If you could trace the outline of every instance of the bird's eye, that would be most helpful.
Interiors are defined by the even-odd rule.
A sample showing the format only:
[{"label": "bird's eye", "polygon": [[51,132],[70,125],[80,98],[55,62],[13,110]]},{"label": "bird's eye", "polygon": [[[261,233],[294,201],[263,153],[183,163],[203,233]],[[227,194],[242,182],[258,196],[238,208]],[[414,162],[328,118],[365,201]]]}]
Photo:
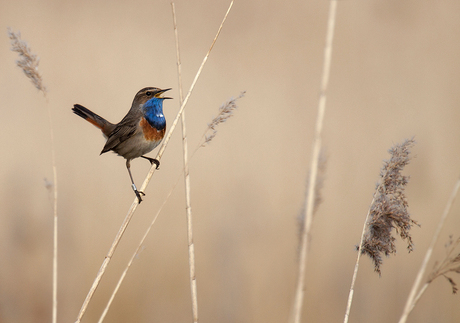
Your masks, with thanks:
[{"label": "bird's eye", "polygon": [[146,93],[147,96],[151,96],[152,94],[152,92],[148,91]]}]

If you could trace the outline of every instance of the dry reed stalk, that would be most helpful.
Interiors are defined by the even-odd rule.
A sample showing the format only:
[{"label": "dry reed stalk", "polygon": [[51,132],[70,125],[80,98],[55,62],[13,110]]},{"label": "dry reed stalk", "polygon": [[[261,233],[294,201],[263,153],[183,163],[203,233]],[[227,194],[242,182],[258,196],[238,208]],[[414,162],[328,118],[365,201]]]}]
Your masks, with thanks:
[{"label": "dry reed stalk", "polygon": [[[192,219],[190,179],[188,163],[188,149],[186,129],[185,110],[181,116],[182,142],[183,151],[184,173],[186,205],[187,231],[189,262],[189,276],[191,293],[192,307],[192,315],[194,323],[198,323],[198,311],[197,290],[197,286],[195,268],[195,255],[193,237]],[[174,3],[172,1],[171,3],[175,36],[176,51],[177,63],[178,81],[180,104],[182,104],[183,100],[181,65],[179,41]]]},{"label": "dry reed stalk", "polygon": [[[116,235],[114,240],[102,264],[90,289],[84,301],[77,317],[76,323],[80,322],[93,296],[117,247],[139,203],[137,198],[135,198],[119,230]],[[180,118],[191,95],[198,79],[214,45],[219,35],[234,2],[232,1],[223,19],[215,37],[198,70],[187,94],[171,126],[169,131],[165,137],[161,146],[155,159],[160,160]],[[152,166],[149,171],[140,189],[140,190],[144,192],[156,170],[156,166]]]},{"label": "dry reed stalk", "polygon": [[27,78],[29,78],[35,87],[44,95],[46,102],[50,133],[51,149],[53,176],[53,244],[53,280],[52,305],[52,322],[57,323],[57,269],[58,263],[57,259],[58,253],[58,225],[57,202],[58,198],[57,179],[57,171],[55,153],[54,131],[50,107],[47,96],[47,90],[44,84],[43,79],[38,70],[39,60],[38,56],[32,52],[26,41],[22,41],[20,32],[14,32],[11,28],[7,28],[7,32],[11,42],[12,47],[11,50],[18,53],[20,58],[16,62],[17,66],[22,69]]},{"label": "dry reed stalk", "polygon": [[460,273],[460,253],[453,257],[450,256],[451,254],[460,243],[460,237],[454,243],[451,241],[448,243],[452,244],[451,248],[446,257],[440,265],[430,274],[428,279],[414,298],[411,306],[409,312],[405,316],[403,322],[405,322],[408,316],[415,306],[428,287],[431,282],[435,279],[439,277],[444,277],[450,284],[452,288],[452,293],[457,295],[458,289],[457,285],[454,280],[445,275],[450,272],[455,273]]},{"label": "dry reed stalk", "polygon": [[139,255],[145,240],[153,227],[159,215],[163,209],[166,204],[179,181],[180,177],[176,180],[175,184],[173,187],[169,192],[155,215],[146,231],[140,241],[136,249],[128,262],[128,263],[118,281],[105,308],[98,321],[98,323],[102,323],[120,287],[126,276],[129,269],[136,258]]},{"label": "dry reed stalk", "polygon": [[401,174],[402,169],[409,163],[410,148],[414,145],[414,140],[412,139],[396,145],[389,150],[391,158],[385,161],[380,173],[380,179],[365,219],[358,249],[358,254],[354,269],[347,305],[346,312],[344,318],[344,323],[348,322],[350,312],[353,298],[355,284],[357,276],[361,254],[368,254],[374,263],[374,268],[380,275],[380,267],[382,263],[382,255],[389,255],[396,252],[395,239],[391,234],[394,228],[403,239],[407,240],[409,252],[412,251],[413,245],[409,231],[412,225],[417,223],[411,219],[407,210],[408,204],[405,195],[404,189],[408,182],[409,178]]},{"label": "dry reed stalk", "polygon": [[328,19],[324,56],[323,68],[318,109],[310,167],[308,193],[305,202],[305,219],[301,237],[299,266],[298,273],[296,291],[294,305],[294,323],[300,323],[304,296],[306,287],[305,283],[306,265],[308,257],[308,253],[310,232],[313,216],[318,169],[321,149],[321,137],[326,104],[326,93],[328,86],[330,71],[332,52],[332,47],[336,18],[337,4],[337,0],[331,0],[329,8]]},{"label": "dry reed stalk", "polygon": [[[112,303],[112,302],[128,272],[128,271],[137,255],[138,255],[144,242],[151,230],[162,210],[172,193],[176,188],[179,183],[182,171],[178,176],[176,181],[169,192],[166,197],[153,219],[143,236],[127,265],[120,278],[119,279],[117,284],[100,318],[99,319],[98,323],[102,323]],[[220,112],[225,105],[229,102],[233,102],[232,109],[236,109],[237,107],[234,99],[230,99],[230,100],[223,104],[219,109]],[[188,164],[192,160],[195,153],[198,149],[205,146],[204,142],[199,144],[190,158],[189,157]],[[209,125],[202,138],[202,139],[206,140],[204,135],[210,130]],[[211,123],[215,121],[217,117],[216,116]],[[213,133],[216,129],[214,127]]]},{"label": "dry reed stalk", "polygon": [[[315,197],[313,209],[313,217],[316,213],[316,212],[323,200],[321,192],[324,184],[326,169],[327,159],[322,150],[319,157],[317,177],[317,181],[315,187]],[[299,250],[300,252],[300,247],[303,230],[305,223],[305,204],[304,204],[298,215],[297,220],[298,224],[299,246]],[[311,180],[307,176],[306,185],[307,189],[309,186],[309,182]],[[305,199],[307,199],[308,190],[306,189],[305,192]]]},{"label": "dry reed stalk", "polygon": [[[119,280],[98,322],[98,323],[102,323],[110,307],[112,302],[120,287],[128,271],[137,255],[138,255],[145,240],[152,228],[167,201],[177,186],[179,182],[182,172],[178,176],[178,177],[162,204],[157,212],[138,245],[138,246],[133,254]],[[236,109],[237,107],[233,99],[226,102],[233,102],[233,109]],[[200,148],[204,146],[204,143],[200,143],[194,152],[195,152]],[[188,164],[193,159],[194,154],[188,159]],[[209,125],[205,133],[210,130]],[[222,111],[222,106],[218,109]],[[223,106],[226,106],[225,102]],[[215,127],[213,131],[216,131]],[[215,117],[213,123],[216,119]],[[205,138],[205,135],[202,136]]]},{"label": "dry reed stalk", "polygon": [[424,285],[417,296],[416,295],[424,274],[427,266],[444,224],[459,190],[460,186],[460,177],[456,182],[437,227],[423,261],[415,280],[412,287],[407,300],[401,317],[398,323],[405,323],[410,313],[416,304],[416,303],[428,286],[429,283]]}]

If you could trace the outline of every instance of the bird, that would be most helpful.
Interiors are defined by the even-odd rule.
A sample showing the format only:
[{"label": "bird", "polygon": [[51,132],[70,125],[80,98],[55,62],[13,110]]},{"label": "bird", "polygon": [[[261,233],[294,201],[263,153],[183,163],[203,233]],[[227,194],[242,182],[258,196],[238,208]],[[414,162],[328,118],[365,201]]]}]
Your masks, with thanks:
[{"label": "bird", "polygon": [[145,156],[144,155],[150,152],[160,144],[164,137],[166,130],[166,121],[163,111],[163,100],[173,98],[161,96],[165,92],[172,88],[162,89],[154,87],[147,87],[140,90],[134,97],[131,108],[123,119],[119,123],[114,124],[79,104],[74,104],[72,111],[101,130],[103,135],[107,140],[100,154],[112,151],[126,159],[126,165],[132,185],[132,188],[140,204],[143,201],[141,195],[145,195],[143,192],[138,190],[134,182],[130,167],[131,160],[140,157],[148,160],[151,165],[155,164],[157,169],[161,163],[156,159]]}]

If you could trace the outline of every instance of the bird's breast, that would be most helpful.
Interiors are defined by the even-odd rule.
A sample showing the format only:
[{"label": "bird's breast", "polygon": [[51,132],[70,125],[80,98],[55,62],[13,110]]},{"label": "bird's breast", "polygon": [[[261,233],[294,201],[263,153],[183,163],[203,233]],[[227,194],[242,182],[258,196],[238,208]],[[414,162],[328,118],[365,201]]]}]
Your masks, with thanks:
[{"label": "bird's breast", "polygon": [[159,130],[156,128],[151,126],[149,122],[143,117],[140,122],[139,124],[142,129],[144,137],[147,141],[161,141],[163,138],[165,134],[165,126],[163,129]]}]

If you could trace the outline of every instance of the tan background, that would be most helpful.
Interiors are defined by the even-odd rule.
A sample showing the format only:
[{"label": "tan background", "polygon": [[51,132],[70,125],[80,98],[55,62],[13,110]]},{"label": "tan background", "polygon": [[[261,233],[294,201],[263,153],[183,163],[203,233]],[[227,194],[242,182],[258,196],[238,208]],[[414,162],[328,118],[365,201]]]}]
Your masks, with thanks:
[{"label": "tan background", "polygon": [[[0,237],[0,322],[51,322],[52,196],[45,187],[44,178],[52,179],[50,140],[46,102],[15,65],[16,54],[11,51],[5,28],[17,29],[41,58],[40,69],[49,91],[48,99],[55,127],[59,198],[59,322],[73,322],[133,197],[123,159],[112,154],[98,156],[104,141],[98,130],[71,113],[72,104],[80,103],[116,123],[126,114],[135,93],[144,86],[171,87],[174,100],[165,102],[165,114],[170,125],[179,107],[171,8],[169,1],[0,1],[0,96],[1,100]],[[361,261],[350,322],[396,322],[460,169],[460,90],[460,2],[456,0],[348,0],[339,2],[323,140],[328,160],[322,203],[313,225],[303,322],[342,322],[361,229],[386,152],[393,144],[415,135],[414,159],[404,172],[412,177],[407,192],[411,215],[423,226],[412,230],[416,251],[409,255],[399,241],[397,255],[384,260],[382,278],[374,272],[369,258]],[[293,300],[297,267],[297,216],[302,208],[316,115],[328,5],[328,1],[237,1],[186,108],[191,149],[199,143],[200,137],[222,102],[247,90],[234,117],[219,128],[218,135],[209,147],[200,149],[190,165],[191,174],[200,322],[287,322]],[[191,322],[183,185],[181,179],[122,286],[106,322]],[[153,179],[83,320],[91,323],[97,320],[115,283],[149,222],[178,178],[182,166],[180,131],[176,131]],[[184,88],[188,89],[227,8],[229,1],[177,1],[176,8],[182,55]],[[441,277],[430,286],[410,317],[410,322],[460,322],[460,296],[452,296],[450,285]],[[444,257],[444,245],[449,235],[460,236],[460,203],[456,203],[447,221],[429,267]],[[150,166],[144,160],[131,163],[139,187]]]}]

